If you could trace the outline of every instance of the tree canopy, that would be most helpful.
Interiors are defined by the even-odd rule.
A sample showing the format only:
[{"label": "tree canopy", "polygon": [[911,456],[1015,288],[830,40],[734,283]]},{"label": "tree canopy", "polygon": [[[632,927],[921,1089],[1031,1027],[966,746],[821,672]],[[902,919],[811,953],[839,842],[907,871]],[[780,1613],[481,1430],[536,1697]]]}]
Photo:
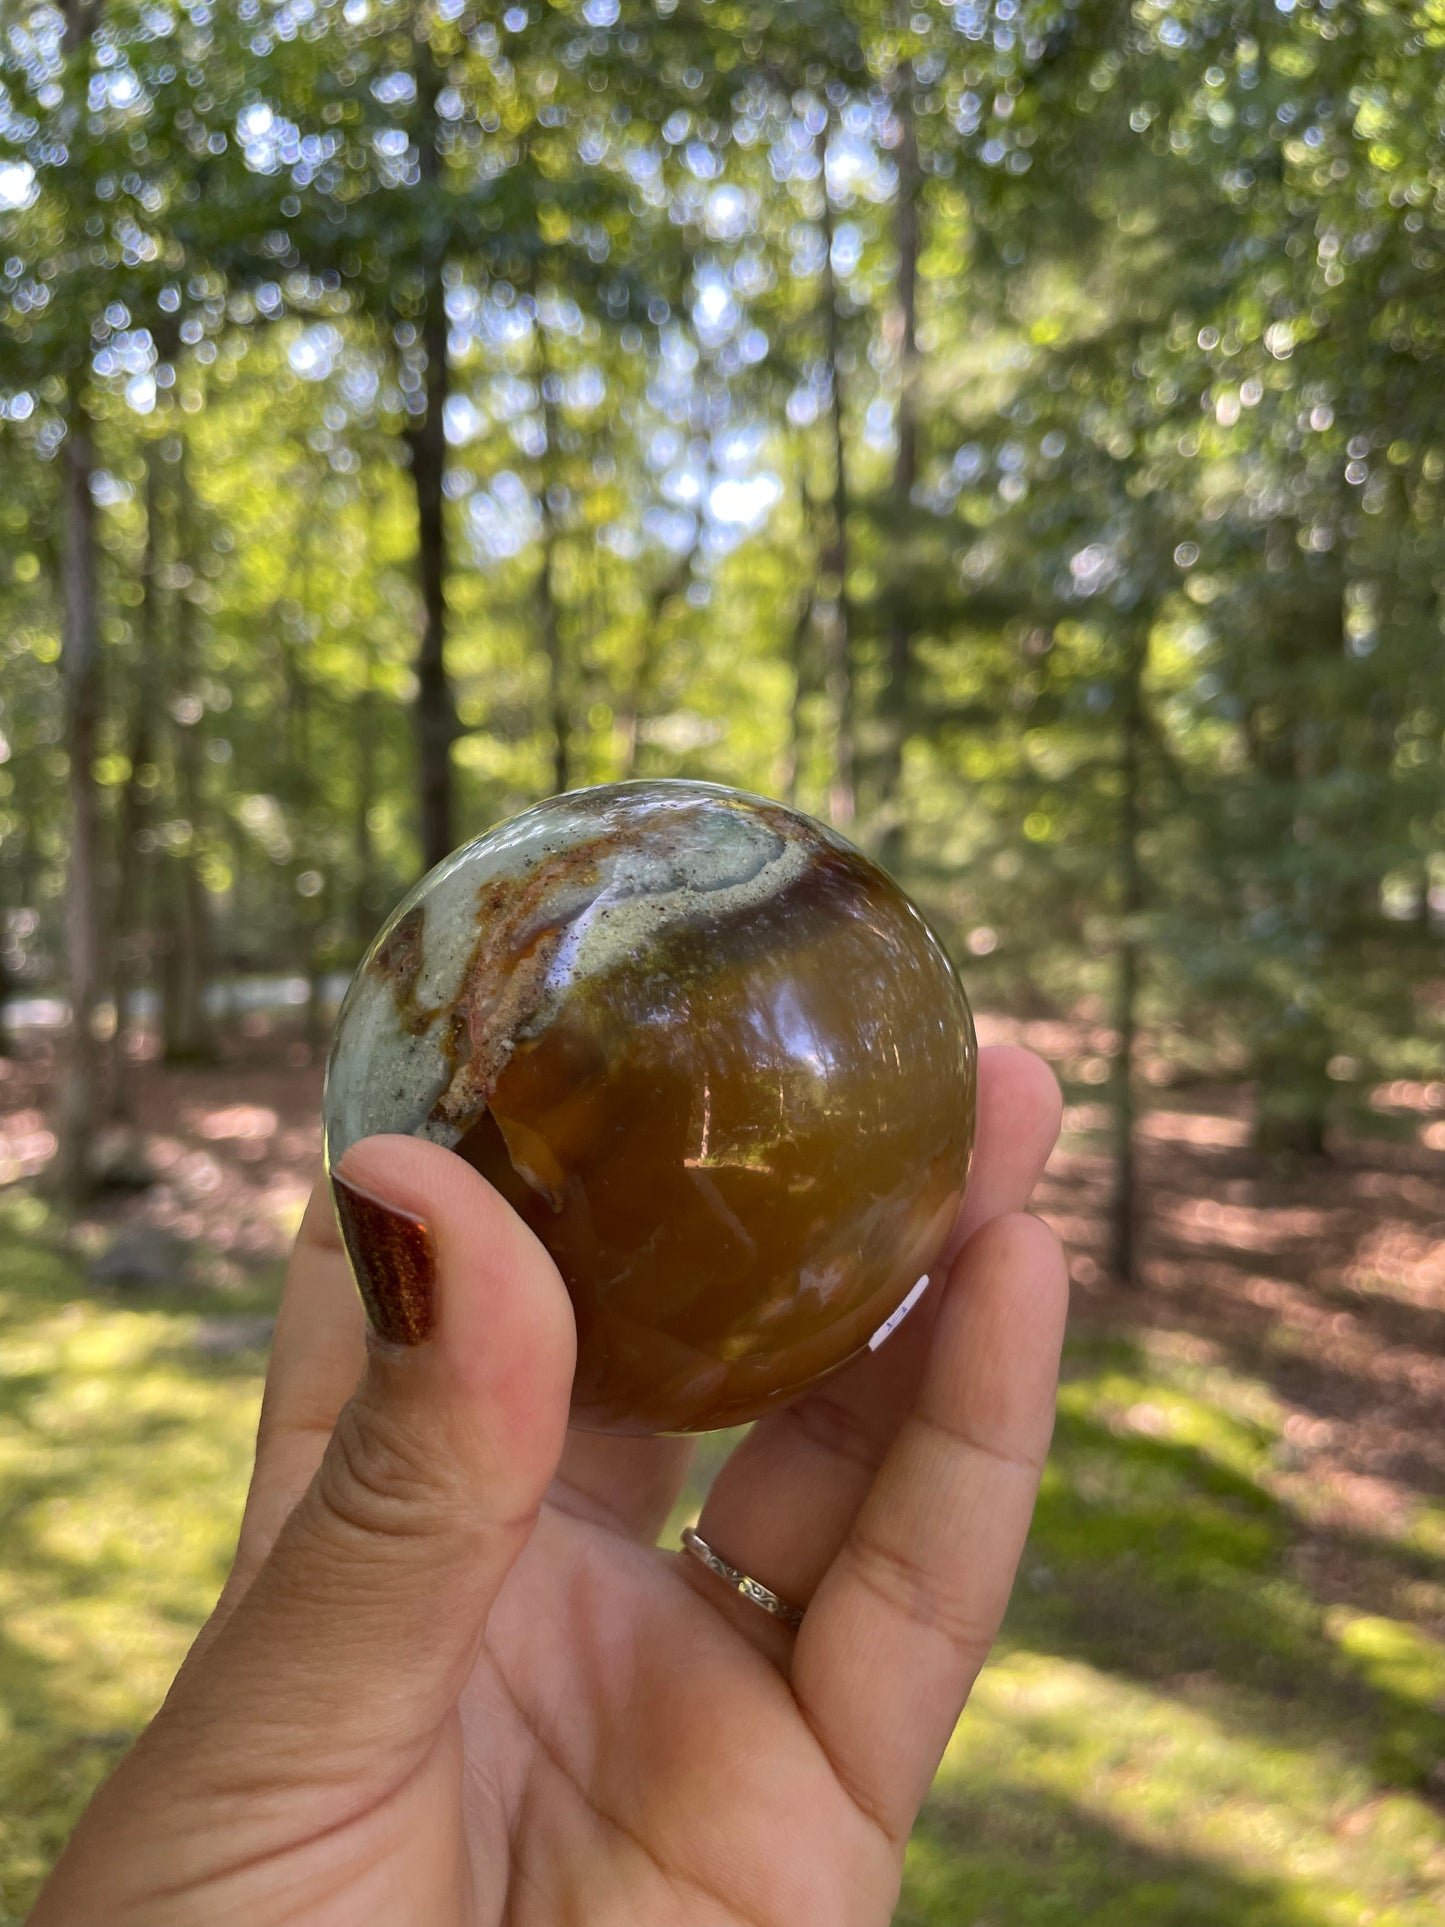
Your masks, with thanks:
[{"label": "tree canopy", "polygon": [[77,1014],[71,1135],[103,1071],[95,1012],[157,985],[173,1054],[206,1049],[202,986],[219,971],[350,967],[390,900],[449,846],[553,789],[637,774],[709,776],[782,795],[831,818],[898,870],[951,936],[976,992],[1043,1006],[1092,1002],[1118,1034],[1122,1118],[1135,1028],[1152,1025],[1165,1058],[1258,1076],[1266,1140],[1319,1149],[1332,1093],[1374,1071],[1439,1066],[1445,875],[1442,694],[1445,14],[1435,0],[1133,0],[532,0],[503,9],[451,0],[16,0],[0,23],[0,901],[9,978],[69,982]]}]

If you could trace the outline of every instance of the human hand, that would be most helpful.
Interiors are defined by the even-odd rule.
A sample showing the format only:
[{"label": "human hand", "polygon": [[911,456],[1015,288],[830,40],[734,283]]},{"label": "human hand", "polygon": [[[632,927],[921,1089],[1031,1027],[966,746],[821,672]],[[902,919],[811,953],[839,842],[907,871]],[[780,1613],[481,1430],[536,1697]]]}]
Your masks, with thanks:
[{"label": "human hand", "polygon": [[653,1546],[680,1489],[691,1447],[687,1440],[629,1440],[565,1432],[574,1340],[569,1302],[548,1256],[478,1174],[446,1151],[410,1138],[369,1139],[346,1153],[342,1177],[402,1215],[391,1298],[424,1315],[424,1269],[434,1269],[434,1328],[419,1344],[370,1344],[325,1185],[312,1196],[288,1276],[263,1406],[255,1471],[231,1579],[155,1721],[93,1801],[38,1904],[32,1927],[667,1927],[878,1927],[892,1915],[908,1832],[1005,1608],[1050,1434],[1067,1284],[1057,1241],[1023,1210],[1058,1130],[1058,1090],[1037,1058],[1003,1047],[981,1052],[979,1143],[950,1269],[890,1341],[749,1433],[716,1478],[699,1526],[710,1545],[807,1613],[797,1633],[739,1597],[690,1557]]}]

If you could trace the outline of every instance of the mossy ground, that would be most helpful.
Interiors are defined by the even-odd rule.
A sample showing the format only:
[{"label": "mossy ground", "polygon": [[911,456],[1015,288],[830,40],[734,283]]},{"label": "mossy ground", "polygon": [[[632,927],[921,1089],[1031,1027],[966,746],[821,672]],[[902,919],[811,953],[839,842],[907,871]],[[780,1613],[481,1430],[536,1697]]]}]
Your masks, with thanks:
[{"label": "mossy ground", "polygon": [[[1192,1367],[1158,1333],[1134,1343],[1083,1334],[1071,1347],[1056,1446],[1004,1639],[955,1738],[912,1849],[902,1922],[909,1927],[1076,1921],[1179,1927],[1281,1923],[1406,1927],[1438,1920],[1445,1895],[1445,1840],[1437,1765],[1445,1752],[1445,1646],[1365,1593],[1354,1604],[1315,1596],[1293,1557],[1308,1528],[1273,1493],[1284,1440],[1282,1413],[1262,1386],[1227,1369]],[[1370,1547],[1358,1570],[1405,1582],[1435,1563],[1411,1534],[1399,1543]]]},{"label": "mossy ground", "polygon": [[[1175,1331],[1082,1324],[1071,1341],[1057,1443],[1005,1636],[950,1750],[911,1849],[900,1921],[907,1927],[1028,1927],[1049,1922],[1160,1927],[1426,1927],[1445,1901],[1445,1841],[1438,1762],[1445,1756],[1445,1649],[1407,1609],[1411,1598],[1437,1598],[1445,1531],[1424,1501],[1391,1513],[1374,1533],[1336,1531],[1326,1586],[1316,1586],[1322,1529],[1300,1492],[1284,1406],[1266,1381]],[[154,1708],[223,1578],[242,1502],[263,1370],[257,1318],[274,1299],[278,1275],[229,1291],[100,1293],[88,1284],[41,1208],[23,1199],[0,1210],[0,1927],[15,1927],[90,1789]]]},{"label": "mossy ground", "polygon": [[264,1361],[258,1312],[277,1294],[278,1278],[245,1293],[96,1293],[53,1235],[40,1208],[23,1200],[0,1211],[0,1871],[0,1924],[17,1922],[90,1791],[156,1707],[199,1624],[211,1608],[229,1562],[249,1467]]}]

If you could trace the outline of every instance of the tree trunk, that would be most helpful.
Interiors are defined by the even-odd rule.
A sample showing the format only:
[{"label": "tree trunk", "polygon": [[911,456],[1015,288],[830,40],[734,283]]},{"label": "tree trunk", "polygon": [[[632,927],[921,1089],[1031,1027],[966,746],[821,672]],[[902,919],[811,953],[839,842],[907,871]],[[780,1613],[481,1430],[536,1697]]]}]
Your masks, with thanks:
[{"label": "tree trunk", "polygon": [[833,762],[828,810],[833,824],[846,829],[856,814],[856,766],[853,689],[853,620],[848,591],[849,543],[844,393],[840,363],[840,321],[832,262],[834,223],[827,183],[826,157],[831,121],[821,136],[819,147],[823,237],[825,248],[821,293],[822,322],[831,393],[829,416],[833,463],[832,530],[823,556],[817,604],[825,682],[832,712]]},{"label": "tree trunk", "polygon": [[651,621],[644,628],[631,680],[620,695],[614,718],[615,735],[619,745],[618,780],[629,780],[634,776],[637,764],[642,714],[653,669],[653,658],[659,624]]},{"label": "tree trunk", "polygon": [[1332,1087],[1324,1068],[1330,1041],[1323,1028],[1308,1027],[1302,1036],[1282,1037],[1278,1044],[1266,1044],[1256,1053],[1258,1077],[1254,1148],[1264,1155],[1315,1160],[1328,1157],[1328,1125]]},{"label": "tree trunk", "polygon": [[428,281],[427,308],[422,334],[426,357],[426,416],[409,435],[412,475],[418,511],[418,572],[422,609],[422,630],[416,663],[417,687],[415,714],[421,838],[424,867],[429,868],[449,854],[455,844],[451,746],[458,727],[445,661],[447,553],[443,486],[445,466],[444,408],[450,386],[443,282],[439,271]]},{"label": "tree trunk", "polygon": [[328,876],[320,894],[313,901],[306,933],[305,971],[307,992],[304,1015],[304,1038],[310,1062],[319,1062],[324,1058],[329,1040],[328,1027],[323,1017],[323,980],[325,974],[321,940],[328,918],[331,884]]},{"label": "tree trunk", "polygon": [[10,1026],[8,1001],[20,991],[20,980],[10,967],[4,939],[4,927],[9,910],[23,909],[26,899],[28,865],[24,842],[9,862],[0,865],[0,1061],[19,1056],[18,1040]]},{"label": "tree trunk", "polygon": [[186,883],[187,865],[183,858],[173,858],[166,866],[161,889],[157,931],[163,1060],[169,1065],[204,1063],[209,1059],[193,906]]},{"label": "tree trunk", "polygon": [[800,597],[789,641],[789,665],[791,672],[791,692],[788,716],[788,728],[779,780],[779,795],[789,806],[796,806],[803,753],[805,703],[813,680],[808,644],[814,621],[814,598],[806,590]]},{"label": "tree trunk", "polygon": [[18,864],[0,865],[0,1061],[18,1056],[15,1037],[10,1028],[8,1002],[18,989],[18,982],[9,965],[4,938],[4,926],[8,909],[22,905],[24,897],[19,894]]},{"label": "tree trunk", "polygon": [[803,521],[809,545],[804,561],[804,574],[787,643],[787,664],[791,679],[786,735],[778,778],[778,795],[791,806],[797,806],[804,764],[808,700],[818,689],[819,667],[814,649],[810,646],[818,621],[816,589],[825,537],[821,530],[826,513],[814,499],[808,482],[805,450],[798,466],[798,486]]},{"label": "tree trunk", "polygon": [[68,431],[63,445],[65,521],[63,596],[63,663],[66,705],[70,839],[66,903],[66,963],[71,1015],[67,1046],[60,1076],[54,1185],[57,1196],[73,1208],[85,1202],[92,1186],[91,1135],[99,1107],[100,1056],[93,1028],[101,974],[98,890],[99,803],[94,773],[100,703],[95,516],[92,492],[93,455],[88,429],[78,399],[72,397]]},{"label": "tree trunk", "polygon": [[547,708],[552,747],[551,787],[554,794],[564,793],[571,785],[570,725],[566,665],[556,594],[555,565],[559,534],[550,496],[559,444],[559,427],[555,402],[550,392],[552,380],[545,333],[534,279],[532,283],[537,384],[543,419],[544,445],[539,466],[538,491],[542,555],[536,586],[539,631],[547,669]]},{"label": "tree trunk", "polygon": [[[309,675],[305,652],[312,635],[308,616],[298,635],[283,638],[280,654],[285,693],[285,732],[288,761],[294,786],[288,799],[298,826],[290,872],[293,925],[288,960],[306,981],[303,1034],[309,1061],[316,1061],[324,1049],[324,1026],[321,1019],[322,942],[333,887],[331,866],[321,848],[317,831],[329,812],[317,773],[318,761],[313,729],[315,685]],[[298,539],[294,561],[299,571],[295,598],[303,613],[314,607],[312,568],[315,550],[315,528],[312,524]],[[312,891],[307,873],[315,869],[321,887]]]},{"label": "tree trunk", "polygon": [[[1328,1155],[1327,1135],[1333,1088],[1326,1066],[1339,1047],[1332,1029],[1310,996],[1315,970],[1302,943],[1294,959],[1295,988],[1282,995],[1277,990],[1255,1053],[1258,1080],[1254,1146],[1261,1154],[1316,1160]],[[1325,729],[1309,711],[1287,703],[1285,726],[1268,738],[1255,726],[1253,736],[1260,766],[1286,789],[1290,822],[1279,829],[1305,848],[1313,848],[1318,827],[1307,800],[1312,786],[1337,765],[1334,729]],[[1315,856],[1294,868],[1291,880],[1280,879],[1281,896],[1288,892],[1288,914],[1297,935],[1320,947],[1321,961],[1346,943],[1351,918],[1332,870]],[[1310,615],[1295,626],[1298,668],[1307,674],[1315,658],[1338,662],[1345,644],[1345,577],[1334,558],[1314,590]]]},{"label": "tree trunk", "polygon": [[375,797],[376,768],[377,694],[374,687],[374,645],[369,631],[363,626],[362,643],[365,683],[355,707],[356,786],[353,821],[353,861],[355,884],[352,905],[353,940],[358,956],[369,946],[379,920],[375,899],[374,859],[370,819]]},{"label": "tree trunk", "polygon": [[[167,1063],[207,1063],[214,1059],[214,1044],[205,1010],[205,993],[214,965],[209,902],[197,862],[205,810],[202,779],[203,725],[200,714],[189,721],[176,714],[174,729],[177,799],[190,831],[185,847],[174,852],[171,864],[173,916],[164,999],[164,1053]],[[186,558],[193,552],[188,479],[184,445],[177,469],[174,502],[173,574],[175,581],[173,686],[180,700],[198,700],[199,679],[194,630],[196,605],[188,591],[192,577]]]},{"label": "tree trunk", "polygon": [[1137,1036],[1140,947],[1139,920],[1146,898],[1139,844],[1143,682],[1148,646],[1148,624],[1143,624],[1128,640],[1122,695],[1122,731],[1120,753],[1121,796],[1119,822],[1120,924],[1116,958],[1115,1027],[1119,1039],[1114,1064],[1115,1189],[1112,1218],[1113,1269],[1119,1284],[1131,1288],[1138,1283],[1137,1221],[1138,1209],[1135,1145],[1134,1062]]},{"label": "tree trunk", "polygon": [[450,391],[449,349],[443,268],[446,254],[436,105],[443,80],[431,50],[423,45],[418,55],[419,162],[424,199],[420,218],[429,219],[438,238],[427,263],[421,338],[425,359],[425,415],[407,434],[418,517],[417,565],[423,624],[416,662],[417,692],[414,711],[418,765],[419,826],[424,868],[430,868],[450,853],[456,843],[451,749],[459,727],[445,660],[447,617],[445,591],[448,563],[444,486],[446,460],[445,407]]},{"label": "tree trunk", "polygon": [[0,951],[0,1060],[9,1060],[17,1055],[15,1041],[10,1029],[7,1008],[8,1001],[16,988],[15,981],[2,951]]},{"label": "tree trunk", "polygon": [[[71,1019],[59,1066],[56,1113],[57,1149],[49,1180],[58,1199],[72,1208],[84,1203],[93,1186],[91,1139],[98,1108],[100,1055],[94,1032],[94,1014],[101,978],[99,898],[99,799],[94,773],[100,703],[95,512],[91,486],[94,465],[89,425],[79,392],[86,376],[85,345],[79,347],[69,374],[66,434],[62,449],[64,531],[62,593],[62,668],[65,697],[70,845],[66,889],[65,953]],[[93,34],[93,6],[86,0],[64,0],[63,53],[79,65]],[[67,80],[69,119],[77,124],[85,107],[86,75]]]},{"label": "tree trunk", "polygon": [[673,602],[686,594],[701,541],[704,520],[699,515],[693,540],[651,592],[632,677],[618,707],[617,722],[622,741],[621,774],[623,780],[632,777],[636,764],[640,724],[646,711],[657,665],[667,613]]},{"label": "tree trunk", "polygon": [[70,55],[89,43],[93,33],[97,0],[63,0],[64,33],[63,50],[66,55]]},{"label": "tree trunk", "polygon": [[554,795],[564,793],[571,785],[570,725],[566,683],[566,667],[554,586],[554,563],[558,537],[554,519],[546,503],[545,478],[542,494],[542,559],[537,581],[538,620],[547,668],[547,702],[552,748],[551,788]]},{"label": "tree trunk", "polygon": [[128,773],[120,801],[118,833],[115,986],[116,1024],[112,1043],[111,1114],[120,1121],[132,1118],[132,1082],[126,1071],[125,1040],[136,1025],[136,994],[146,975],[146,920],[150,910],[149,874],[155,867],[142,847],[151,812],[147,792],[141,780],[154,755],[153,709],[163,678],[157,673],[162,647],[158,588],[160,511],[159,469],[154,444],[146,445],[145,539],[141,565],[141,601],[138,620],[138,660],[128,747]]},{"label": "tree trunk", "polygon": [[907,587],[907,535],[917,474],[917,394],[920,366],[917,339],[920,168],[912,95],[915,78],[912,61],[900,63],[892,104],[901,132],[894,154],[899,177],[894,222],[897,255],[895,315],[897,369],[897,445],[891,489],[891,521],[894,570],[889,602],[886,674],[880,720],[883,726],[877,798],[880,859],[887,868],[897,871],[906,856],[906,827],[902,794],[903,767],[911,702],[912,666],[911,600]]}]

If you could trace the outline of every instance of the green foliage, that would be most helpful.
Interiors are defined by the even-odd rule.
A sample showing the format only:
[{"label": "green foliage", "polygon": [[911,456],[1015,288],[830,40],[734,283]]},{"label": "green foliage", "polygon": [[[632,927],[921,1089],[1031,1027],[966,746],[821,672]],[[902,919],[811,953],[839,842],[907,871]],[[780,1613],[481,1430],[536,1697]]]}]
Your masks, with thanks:
[{"label": "green foliage", "polygon": [[[1302,6],[1242,23],[1210,6],[722,6],[555,4],[490,17],[432,3],[137,9],[113,0],[65,50],[58,9],[15,9],[0,54],[4,519],[9,769],[0,847],[16,962],[49,975],[64,847],[58,742],[56,448],[78,406],[97,440],[108,705],[99,769],[125,895],[127,839],[199,869],[225,963],[344,964],[415,868],[409,662],[417,626],[409,441],[430,406],[426,313],[447,309],[449,638],[462,824],[476,830],[568,775],[716,774],[827,806],[852,731],[865,839],[887,815],[889,717],[904,716],[903,805],[914,882],[989,961],[985,979],[1063,997],[1103,983],[1119,932],[1120,683],[1143,637],[1146,743],[1137,769],[1153,1001],[1210,1053],[1258,1069],[1281,1103],[1320,1113],[1333,1064],[1433,1062],[1441,872],[1439,634],[1441,439],[1432,298],[1440,157],[1428,12]],[[194,506],[146,596],[145,453],[187,468]],[[846,577],[828,576],[833,410],[846,448]],[[854,699],[840,712],[818,639],[843,593]],[[920,363],[903,393],[901,303],[915,303]],[[893,478],[906,417],[918,449],[906,500]],[[137,702],[163,717],[136,770]],[[901,621],[912,642],[906,689],[887,638]],[[903,214],[918,228],[915,279],[904,286]],[[918,146],[905,204],[897,157]]]},{"label": "green foliage", "polygon": [[58,447],[81,420],[96,448],[104,702],[98,762],[115,981],[160,977],[179,950],[221,967],[347,965],[418,865],[418,518],[439,414],[447,686],[429,724],[450,742],[459,835],[568,782],[642,774],[715,775],[848,813],[973,952],[986,991],[1022,1002],[1111,994],[1121,942],[1147,953],[1143,1003],[1195,1059],[1257,1072],[1281,1142],[1317,1139],[1333,1090],[1374,1068],[1428,1072],[1439,1062],[1442,891],[1441,502],[1439,22],[1427,6],[1302,4],[1243,15],[1201,0],[1154,4],[541,0],[494,15],[456,0],[249,0],[242,6],[106,4],[63,10],[39,1],[10,9],[0,43],[0,600],[5,608],[0,837],[9,967],[40,982],[57,977],[66,838]]},{"label": "green foliage", "polygon": [[[1123,953],[1143,953],[1143,1009],[1176,1064],[1257,1075],[1265,1140],[1311,1147],[1334,1100],[1370,1075],[1439,1075],[1445,870],[1441,594],[1445,586],[1441,17],[1421,0],[1228,8],[1209,0],[532,0],[500,11],[455,0],[18,0],[0,12],[0,982],[59,983],[67,893],[66,546],[60,451],[82,429],[94,448],[101,709],[93,772],[106,851],[97,905],[116,1002],[158,986],[169,1011],[209,971],[348,968],[419,865],[417,714],[423,436],[441,411],[447,677],[458,834],[471,834],[567,780],[694,774],[841,807],[852,764],[861,840],[887,848],[956,941],[982,1002],[1117,1004]],[[1277,1424],[1261,1388],[1222,1370],[1208,1380],[1145,1344],[1076,1350],[1056,1458],[1003,1660],[986,1678],[912,1852],[905,1921],[989,1920],[1423,1922],[1441,1844],[1420,1789],[1438,1745],[1439,1648],[1370,1602],[1327,1608],[1292,1573],[1293,1520],[1270,1480]],[[18,1911],[91,1783],[154,1704],[221,1577],[244,1477],[259,1361],[197,1346],[197,1303],[86,1299],[56,1232],[0,1233],[0,1455],[7,1559],[0,1580],[0,1916]],[[1440,1516],[1422,1513],[1391,1559],[1439,1555]]]}]

